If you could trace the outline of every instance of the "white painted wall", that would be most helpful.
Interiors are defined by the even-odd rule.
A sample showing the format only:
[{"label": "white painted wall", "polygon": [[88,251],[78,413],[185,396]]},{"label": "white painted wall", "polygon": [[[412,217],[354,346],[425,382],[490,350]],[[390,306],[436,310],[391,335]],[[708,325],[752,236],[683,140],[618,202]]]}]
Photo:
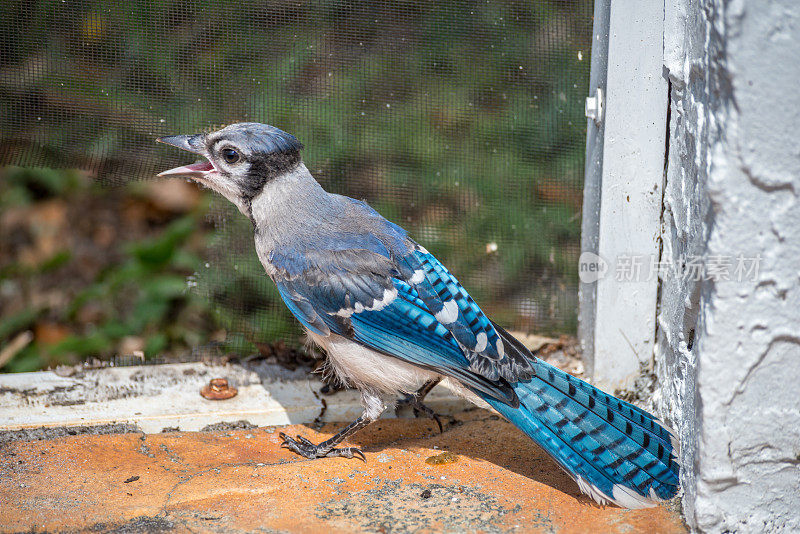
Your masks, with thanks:
[{"label": "white painted wall", "polygon": [[661,406],[677,426],[682,440],[684,509],[688,523],[703,532],[800,532],[800,154],[798,89],[800,85],[800,3],[795,0],[667,0],[665,13],[664,60],[671,84],[671,111],[668,164],[664,198],[663,259],[678,263],[687,256],[728,257],[761,258],[758,274],[744,279],[689,281],[676,272],[662,278],[656,349],[657,372],[662,386]]}]

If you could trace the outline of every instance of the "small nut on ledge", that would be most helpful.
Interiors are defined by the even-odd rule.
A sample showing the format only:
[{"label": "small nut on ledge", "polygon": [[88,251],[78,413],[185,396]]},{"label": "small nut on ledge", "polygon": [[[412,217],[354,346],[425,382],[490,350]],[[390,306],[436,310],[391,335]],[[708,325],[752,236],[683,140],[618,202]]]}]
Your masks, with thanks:
[{"label": "small nut on ledge", "polygon": [[208,384],[201,389],[201,396],[209,400],[224,400],[229,399],[237,395],[238,391],[235,387],[229,387],[227,379],[223,378],[215,378],[210,380],[209,384]]}]

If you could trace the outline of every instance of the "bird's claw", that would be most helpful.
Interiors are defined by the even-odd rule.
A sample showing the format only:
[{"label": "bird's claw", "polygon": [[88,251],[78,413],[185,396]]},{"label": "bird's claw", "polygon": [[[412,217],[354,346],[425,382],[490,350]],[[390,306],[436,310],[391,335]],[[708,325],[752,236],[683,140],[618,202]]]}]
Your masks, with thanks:
[{"label": "bird's claw", "polygon": [[429,407],[423,403],[413,394],[406,394],[403,398],[398,400],[395,407],[396,415],[403,406],[407,406],[411,407],[415,417],[419,418],[421,413],[422,413],[434,420],[437,424],[441,433],[443,433],[443,426],[439,416]]},{"label": "bird's claw", "polygon": [[322,449],[305,438],[298,434],[296,438],[292,438],[281,432],[279,435],[283,441],[279,447],[286,448],[299,455],[309,459],[313,459],[327,457],[341,457],[351,459],[355,457],[366,463],[366,459],[364,454],[360,449],[353,447]]}]

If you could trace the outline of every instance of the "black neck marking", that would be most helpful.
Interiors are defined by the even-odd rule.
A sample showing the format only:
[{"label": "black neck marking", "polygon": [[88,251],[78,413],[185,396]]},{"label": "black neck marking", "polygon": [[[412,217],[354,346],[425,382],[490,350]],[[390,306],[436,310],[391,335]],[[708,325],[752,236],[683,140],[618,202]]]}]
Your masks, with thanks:
[{"label": "black neck marking", "polygon": [[300,150],[291,150],[286,152],[277,151],[262,155],[251,161],[250,168],[245,183],[241,184],[243,203],[247,211],[248,216],[255,225],[252,213],[252,201],[263,189],[267,183],[297,167],[301,163]]}]

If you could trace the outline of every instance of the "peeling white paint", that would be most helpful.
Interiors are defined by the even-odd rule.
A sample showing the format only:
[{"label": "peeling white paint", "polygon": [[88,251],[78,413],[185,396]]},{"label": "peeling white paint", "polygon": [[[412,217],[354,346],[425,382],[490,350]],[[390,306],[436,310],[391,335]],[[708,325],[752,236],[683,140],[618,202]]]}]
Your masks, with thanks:
[{"label": "peeling white paint", "polygon": [[672,273],[662,279],[656,360],[662,389],[661,404],[681,436],[685,517],[692,527],[706,532],[800,532],[800,382],[800,147],[796,134],[800,111],[795,95],[800,83],[800,63],[796,57],[800,34],[800,5],[794,0],[770,1],[679,0],[666,3],[664,58],[672,86],[669,156],[665,188],[662,260],[676,262],[695,255],[760,258],[759,274],[753,279],[692,281]]},{"label": "peeling white paint", "polygon": [[[323,383],[303,370],[289,372],[277,365],[261,364],[246,368],[241,365],[213,365],[204,362],[82,370],[70,376],[60,376],[52,371],[0,375],[0,431],[55,427],[90,426],[113,424],[131,424],[146,433],[157,433],[166,428],[177,428],[183,431],[197,431],[208,425],[223,422],[233,423],[242,420],[258,426],[272,426],[321,422],[349,422],[361,415],[363,408],[359,392],[347,389],[328,396],[318,393]],[[439,414],[450,414],[469,406],[466,401],[454,395],[441,386],[437,386],[424,401]],[[205,400],[199,393],[210,378],[227,378],[230,385],[238,389],[238,394],[230,399],[219,401]],[[394,410],[386,410],[385,417],[394,417]]]}]

